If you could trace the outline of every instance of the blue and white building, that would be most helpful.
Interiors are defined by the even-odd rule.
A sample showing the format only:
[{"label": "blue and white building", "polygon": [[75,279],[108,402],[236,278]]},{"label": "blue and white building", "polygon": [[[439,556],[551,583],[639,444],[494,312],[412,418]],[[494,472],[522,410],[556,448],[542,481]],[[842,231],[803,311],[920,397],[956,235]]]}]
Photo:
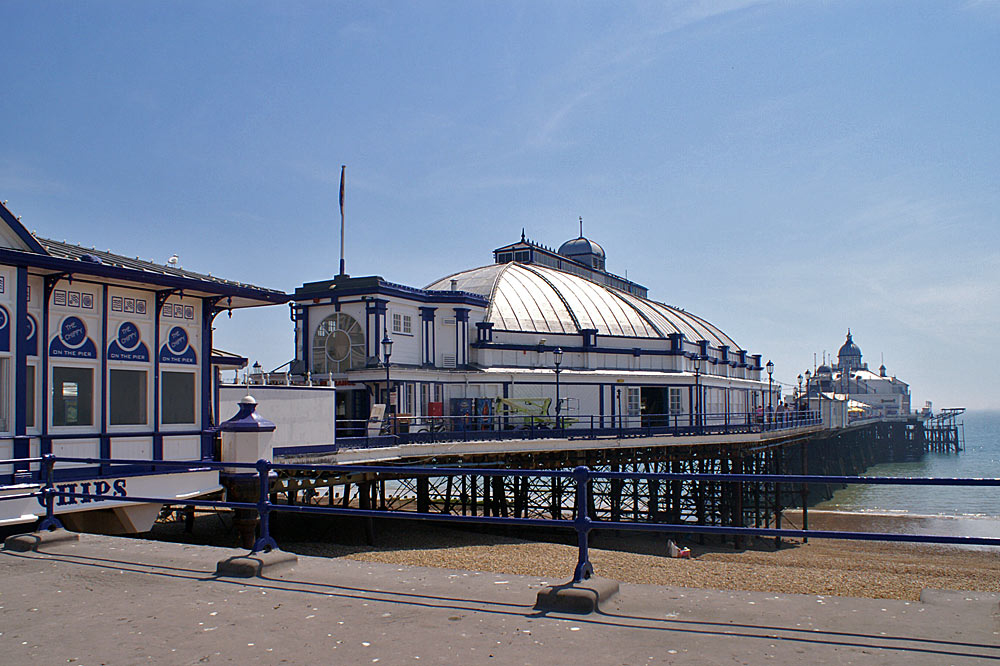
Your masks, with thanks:
[{"label": "blue and white building", "polygon": [[822,401],[840,401],[846,403],[850,418],[862,418],[905,417],[911,413],[911,398],[908,384],[895,376],[889,374],[883,362],[877,372],[870,370],[867,363],[863,362],[861,350],[848,330],[846,339],[839,349],[836,363],[824,363],[811,371],[805,371],[805,392],[814,409]]},{"label": "blue and white building", "polygon": [[[130,468],[64,464],[56,470],[59,487],[74,492],[127,496],[190,497],[219,489],[218,472],[153,473],[155,461],[210,459],[213,455],[213,425],[218,422],[213,364],[232,366],[233,357],[212,357],[212,322],[217,315],[241,308],[286,302],[284,293],[184,270],[48,239],[29,232],[6,206],[0,205],[0,460],[35,457],[48,453],[71,457],[125,459],[139,461]],[[70,527],[111,531],[147,530],[159,509],[159,505],[122,504],[60,497],[57,512],[73,512]],[[11,494],[39,487],[39,465],[0,465],[0,494]],[[35,499],[0,502],[0,524],[31,521],[42,509]]]},{"label": "blue and white building", "polygon": [[422,288],[400,285],[377,276],[336,278],[303,284],[292,296],[296,354],[292,373],[337,385],[338,435],[355,434],[349,424],[367,419],[373,405],[386,402],[386,377],[381,340],[391,338],[389,410],[413,416],[465,413],[473,403],[477,412],[506,413],[520,405],[536,405],[550,415],[555,414],[557,349],[562,352],[558,375],[560,414],[579,427],[588,425],[639,424],[643,416],[676,422],[742,423],[767,402],[768,378],[761,379],[761,355],[750,353],[714,324],[684,309],[648,298],[646,287],[607,271],[604,249],[582,235],[553,250],[526,238],[523,233],[519,241],[495,250],[492,264],[450,274]]}]

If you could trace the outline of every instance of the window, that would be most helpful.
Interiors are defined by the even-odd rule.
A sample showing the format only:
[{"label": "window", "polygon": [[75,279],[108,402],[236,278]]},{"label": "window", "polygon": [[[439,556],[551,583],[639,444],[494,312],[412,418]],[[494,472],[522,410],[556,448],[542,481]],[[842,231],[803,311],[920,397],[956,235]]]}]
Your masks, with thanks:
[{"label": "window", "polygon": [[52,426],[62,426],[93,425],[93,404],[94,372],[92,368],[65,367],[54,366],[52,370],[53,384],[52,413]]},{"label": "window", "polygon": [[177,372],[163,371],[161,384],[162,424],[195,424],[195,374],[188,372]]},{"label": "window", "polygon": [[497,254],[497,263],[510,263],[513,259],[513,252],[503,252]]},{"label": "window", "polygon": [[640,387],[629,387],[627,390],[627,416],[638,416],[641,412],[641,406]]},{"label": "window", "polygon": [[411,315],[406,315],[399,313],[393,313],[393,333],[412,334],[412,319]]},{"label": "window", "polygon": [[514,254],[514,260],[517,262],[528,263],[530,259],[529,251],[526,250],[522,251],[516,251]]},{"label": "window", "polygon": [[26,427],[31,428],[35,427],[36,376],[36,367],[32,365],[28,365],[26,369],[27,370],[26,377]]},{"label": "window", "polygon": [[313,340],[312,372],[316,374],[341,373],[365,366],[365,342],[364,333],[359,323],[347,313],[337,313],[324,319],[317,327]]},{"label": "window", "polygon": [[147,423],[147,372],[140,370],[112,369],[110,373],[109,389],[110,395],[110,425],[143,425]]},{"label": "window", "polygon": [[669,387],[669,413],[674,415],[682,413],[682,402],[681,389],[677,387]]}]

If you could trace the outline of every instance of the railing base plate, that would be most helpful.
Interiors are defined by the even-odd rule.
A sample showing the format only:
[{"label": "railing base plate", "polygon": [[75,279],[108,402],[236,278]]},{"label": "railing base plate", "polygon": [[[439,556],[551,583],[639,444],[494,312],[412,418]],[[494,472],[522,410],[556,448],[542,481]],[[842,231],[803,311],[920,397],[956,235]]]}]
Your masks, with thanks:
[{"label": "railing base plate", "polygon": [[242,578],[263,577],[292,567],[297,561],[297,555],[276,549],[265,552],[252,553],[247,555],[230,557],[217,563],[216,575],[221,576]]},{"label": "railing base plate", "polygon": [[619,593],[619,583],[613,580],[595,577],[579,582],[572,581],[559,585],[551,585],[543,588],[538,592],[534,610],[568,613],[589,614],[599,610],[600,604],[606,602]]},{"label": "railing base plate", "polygon": [[17,552],[37,551],[42,547],[60,543],[78,541],[80,536],[76,533],[68,531],[63,528],[50,531],[43,531],[9,536],[5,540],[3,549]]}]

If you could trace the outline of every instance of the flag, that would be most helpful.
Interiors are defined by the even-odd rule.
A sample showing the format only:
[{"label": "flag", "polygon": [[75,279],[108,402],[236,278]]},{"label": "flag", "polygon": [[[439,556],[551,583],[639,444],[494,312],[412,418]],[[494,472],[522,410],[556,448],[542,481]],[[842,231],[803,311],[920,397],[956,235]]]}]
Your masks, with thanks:
[{"label": "flag", "polygon": [[342,170],[340,184],[340,190],[339,199],[342,222],[343,224],[344,212],[345,184],[345,175],[346,165],[342,165]]}]

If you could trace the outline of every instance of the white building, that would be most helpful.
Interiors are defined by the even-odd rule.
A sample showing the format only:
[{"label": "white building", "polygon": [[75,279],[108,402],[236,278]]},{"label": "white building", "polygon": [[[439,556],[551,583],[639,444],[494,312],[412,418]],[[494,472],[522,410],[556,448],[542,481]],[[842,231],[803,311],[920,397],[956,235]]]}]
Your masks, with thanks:
[{"label": "white building", "polygon": [[[303,285],[294,292],[292,310],[297,345],[293,373],[337,384],[338,436],[358,434],[374,403],[385,403],[386,374],[381,340],[392,339],[389,371],[392,387],[390,410],[406,415],[505,414],[530,412],[559,414],[576,427],[650,424],[743,423],[766,401],[767,380],[761,381],[760,355],[750,355],[718,327],[685,310],[646,298],[647,288],[606,271],[604,249],[581,235],[554,251],[523,237],[519,242],[494,250],[494,263],[449,275],[421,289],[395,284],[377,276],[354,278],[345,275]],[[556,357],[561,355],[560,372],[556,373]]]},{"label": "white building", "polygon": [[[219,489],[219,475],[213,471],[167,473],[157,461],[212,459],[218,412],[213,396],[215,369],[239,364],[242,359],[213,355],[211,326],[216,316],[239,308],[285,303],[285,293],[187,271],[173,264],[158,264],[44,238],[28,231],[5,205],[0,204],[0,460],[19,459],[13,464],[0,465],[0,498],[37,490],[45,477],[38,463],[23,460],[46,454],[78,458],[122,459],[135,462],[126,466],[60,462],[54,480],[61,491],[118,497],[190,497]],[[57,513],[72,513],[70,525],[108,531],[142,531],[150,527],[160,505],[61,496],[56,503]],[[0,524],[30,522],[43,509],[34,497],[0,501]]]},{"label": "white building", "polygon": [[848,331],[846,340],[838,352],[838,363],[820,365],[813,374],[806,370],[806,392],[811,401],[823,395],[826,399],[848,401],[850,414],[855,418],[903,416],[910,414],[910,396],[908,384],[888,374],[885,365],[881,365],[877,373],[870,370],[862,360],[862,352]]}]

